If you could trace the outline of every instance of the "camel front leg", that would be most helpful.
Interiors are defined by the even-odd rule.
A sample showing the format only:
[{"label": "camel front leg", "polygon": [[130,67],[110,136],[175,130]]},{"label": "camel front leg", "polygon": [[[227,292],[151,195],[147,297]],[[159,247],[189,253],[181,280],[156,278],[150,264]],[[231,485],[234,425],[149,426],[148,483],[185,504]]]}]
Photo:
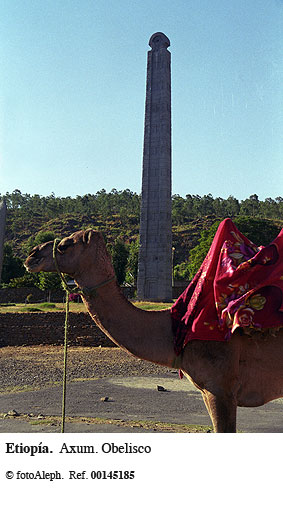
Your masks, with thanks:
[{"label": "camel front leg", "polygon": [[217,433],[236,433],[236,414],[237,406],[236,399],[231,395],[215,395],[207,391],[203,391],[202,394],[205,404],[213,424],[214,431]]}]

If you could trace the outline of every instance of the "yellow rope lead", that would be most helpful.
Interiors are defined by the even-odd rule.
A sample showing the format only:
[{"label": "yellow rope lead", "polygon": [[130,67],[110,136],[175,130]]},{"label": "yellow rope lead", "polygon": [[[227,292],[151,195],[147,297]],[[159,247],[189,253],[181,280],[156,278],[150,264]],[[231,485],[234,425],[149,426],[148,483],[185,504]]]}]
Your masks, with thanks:
[{"label": "yellow rope lead", "polygon": [[81,294],[85,296],[96,296],[96,292],[99,287],[102,287],[116,279],[115,276],[91,288],[86,288],[82,290],[74,289],[76,290],[71,290],[68,285],[64,276],[59,269],[56,257],[56,251],[57,243],[60,242],[60,239],[55,239],[53,245],[53,259],[55,266],[57,272],[61,280],[63,289],[64,289],[66,294],[65,317],[64,347],[64,359],[63,382],[62,412],[61,433],[64,433],[65,425],[65,416],[66,394],[66,387],[67,365],[67,359],[68,337],[69,315],[69,293],[74,292]]},{"label": "yellow rope lead", "polygon": [[67,367],[67,357],[68,337],[68,333],[69,305],[69,295],[67,291],[66,292],[66,298],[65,323],[64,344],[64,361],[63,382],[63,386],[62,407],[62,412],[61,429],[61,433],[64,433],[65,425],[65,416],[66,394],[66,389]]},{"label": "yellow rope lead", "polygon": [[65,280],[58,267],[56,256],[56,249],[57,243],[61,241],[55,238],[53,246],[53,258],[56,268],[58,274],[60,278],[62,283],[62,287],[64,288],[66,297],[65,310],[65,318],[64,341],[64,354],[63,377],[63,383],[62,404],[62,408],[61,429],[61,433],[64,433],[65,427],[65,416],[66,396],[67,362],[68,335],[69,317],[69,291],[68,286]]}]

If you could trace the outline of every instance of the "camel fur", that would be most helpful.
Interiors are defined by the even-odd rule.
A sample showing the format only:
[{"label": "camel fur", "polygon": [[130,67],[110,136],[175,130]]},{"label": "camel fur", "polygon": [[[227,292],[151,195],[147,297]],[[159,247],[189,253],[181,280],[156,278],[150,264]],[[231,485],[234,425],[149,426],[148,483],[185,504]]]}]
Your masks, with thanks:
[{"label": "camel fur", "polygon": [[[122,349],[139,358],[170,368],[180,368],[185,376],[201,391],[203,399],[211,419],[215,432],[236,432],[236,416],[237,406],[248,407],[256,407],[283,396],[283,329],[278,330],[277,335],[256,331],[248,335],[236,331],[229,342],[217,342],[193,340],[187,344],[177,359],[174,349],[174,338],[170,310],[146,311],[137,308],[124,297],[115,279],[97,289],[96,296],[83,295],[83,301],[91,317],[103,332]],[[80,289],[92,288],[114,276],[114,270],[101,233],[93,230],[75,232],[58,244],[56,256],[60,271],[73,277]],[[55,268],[52,254],[54,242],[48,242],[34,248],[24,264],[29,272],[54,272]]]}]

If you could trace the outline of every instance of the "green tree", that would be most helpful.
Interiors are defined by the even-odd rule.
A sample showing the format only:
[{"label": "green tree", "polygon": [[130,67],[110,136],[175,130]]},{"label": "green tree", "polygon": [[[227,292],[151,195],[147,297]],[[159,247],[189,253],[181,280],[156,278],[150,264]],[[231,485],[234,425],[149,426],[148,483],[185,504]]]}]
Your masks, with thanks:
[{"label": "green tree", "polygon": [[9,283],[10,279],[21,277],[25,273],[25,269],[23,265],[23,261],[19,258],[14,255],[12,246],[8,243],[4,244],[3,265],[1,278],[3,283]]},{"label": "green tree", "polygon": [[203,216],[215,213],[214,212],[214,208],[213,204],[214,200],[211,194],[207,194],[209,195],[205,195],[200,199],[199,204],[199,209],[202,216]]},{"label": "green tree", "polygon": [[136,285],[137,281],[138,267],[139,245],[139,239],[132,241],[129,247],[129,251],[126,268],[126,280],[129,284]]},{"label": "green tree", "polygon": [[247,199],[241,202],[241,207],[240,214],[254,217],[258,215],[259,214],[260,204],[259,200],[258,195],[254,194],[255,195],[252,195]]},{"label": "green tree", "polygon": [[223,217],[233,217],[238,215],[240,211],[240,206],[239,202],[236,198],[231,195],[226,199],[228,200],[224,200],[225,214],[224,212]]},{"label": "green tree", "polygon": [[225,205],[226,201],[222,198],[218,197],[219,198],[214,199],[213,204],[213,209],[216,216],[222,217],[226,216],[226,212]]},{"label": "green tree", "polygon": [[180,196],[180,195],[176,194],[172,196],[172,221],[173,225],[178,225],[176,226],[183,224],[186,218],[185,200]]},{"label": "green tree", "polygon": [[272,222],[268,220],[258,218],[254,218],[245,216],[239,216],[234,219],[234,222],[240,231],[250,240],[257,246],[262,245],[266,246],[267,245],[274,240],[280,231],[281,227]]},{"label": "green tree", "polygon": [[186,218],[190,220],[194,218],[195,214],[194,207],[194,201],[195,197],[190,194],[188,194],[186,195],[185,204],[184,203]]},{"label": "green tree", "polygon": [[271,218],[277,214],[279,218],[279,210],[278,199],[274,200],[271,198],[266,198],[264,202],[260,202],[260,215],[265,218]]},{"label": "green tree", "polygon": [[278,218],[282,219],[283,217],[283,198],[281,197],[277,197],[275,198],[276,206],[276,211],[275,211]]},{"label": "green tree", "polygon": [[201,266],[204,259],[207,254],[219,225],[220,221],[216,221],[208,230],[203,230],[199,240],[199,244],[192,249],[191,250],[189,255],[189,259],[187,273],[189,274],[189,278],[192,279],[197,272]]},{"label": "green tree", "polygon": [[26,272],[23,276],[16,278],[11,279],[9,283],[5,286],[8,287],[18,288],[23,287],[38,287],[38,275],[40,274]]},{"label": "green tree", "polygon": [[51,298],[52,292],[57,291],[62,289],[61,280],[58,274],[57,273],[49,272],[45,272],[41,271],[43,272],[39,272],[38,279],[38,287],[43,291],[47,292],[48,300],[46,301],[50,302]]},{"label": "green tree", "polygon": [[177,280],[190,280],[191,276],[190,270],[189,267],[189,263],[186,261],[183,262],[179,264],[174,267],[174,279]]},{"label": "green tree", "polygon": [[111,252],[113,265],[118,282],[121,286],[125,280],[126,274],[126,269],[128,258],[129,253],[128,248],[121,239],[116,239],[112,248]]}]

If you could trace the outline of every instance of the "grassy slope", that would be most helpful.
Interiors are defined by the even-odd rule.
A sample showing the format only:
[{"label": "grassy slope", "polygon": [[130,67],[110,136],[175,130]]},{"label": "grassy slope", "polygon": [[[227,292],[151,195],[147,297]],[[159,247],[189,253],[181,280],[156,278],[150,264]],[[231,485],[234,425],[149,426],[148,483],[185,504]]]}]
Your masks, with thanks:
[{"label": "grassy slope", "polygon": [[[54,232],[58,238],[63,238],[78,230],[90,228],[101,231],[104,235],[107,244],[112,244],[119,236],[126,244],[138,238],[139,234],[139,219],[133,216],[128,216],[124,222],[119,215],[114,215],[105,219],[100,216],[76,214],[66,214],[46,222],[39,216],[30,220],[28,223],[21,223],[21,226],[17,226],[16,232],[12,230],[12,223],[8,217],[5,240],[11,243],[16,255],[23,259],[26,257],[27,249],[27,243],[30,237],[35,237],[38,232],[48,230]],[[174,264],[176,265],[188,259],[190,250],[197,245],[201,234],[202,230],[209,229],[212,224],[219,219],[214,215],[211,215],[192,220],[180,225],[173,226],[173,247],[175,248],[174,259]],[[280,229],[283,225],[283,221],[277,220],[272,220]]]},{"label": "grassy slope", "polygon": [[[12,244],[15,254],[21,258],[24,259],[28,250],[27,243],[30,237],[34,237],[41,231],[52,231],[59,238],[65,237],[76,231],[83,229],[91,228],[101,231],[104,235],[107,244],[112,244],[119,236],[126,244],[138,238],[139,234],[139,219],[129,216],[127,222],[123,222],[119,216],[115,215],[104,220],[100,216],[75,215],[66,214],[58,218],[45,222],[38,218],[31,220],[28,224],[17,227],[17,231],[12,233],[11,224],[8,219],[5,239]],[[203,218],[197,219],[178,226],[173,226],[173,245],[175,248],[175,264],[180,263],[188,258],[188,254],[190,249],[197,245],[201,231],[210,227],[217,218],[214,216],[208,216]],[[26,253],[22,252],[26,249]]]}]

